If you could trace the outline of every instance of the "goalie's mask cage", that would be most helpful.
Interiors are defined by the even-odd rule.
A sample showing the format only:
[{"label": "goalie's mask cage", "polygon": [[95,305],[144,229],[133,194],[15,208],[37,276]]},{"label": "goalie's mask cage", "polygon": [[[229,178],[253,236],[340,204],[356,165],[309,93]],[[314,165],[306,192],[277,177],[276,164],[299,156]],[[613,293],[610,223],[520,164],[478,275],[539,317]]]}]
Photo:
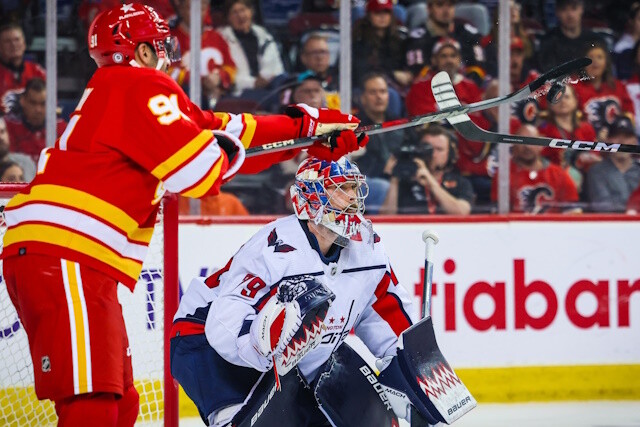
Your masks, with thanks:
[{"label": "goalie's mask cage", "polygon": [[335,243],[344,247],[353,239],[358,239],[362,224],[368,224],[363,216],[365,209],[364,201],[368,194],[368,186],[363,175],[355,164],[343,157],[336,161],[327,161],[309,157],[302,162],[297,171],[294,184],[290,188],[291,198],[296,216],[302,220],[309,220],[328,229],[335,238]]},{"label": "goalie's mask cage", "polygon": [[[118,298],[121,305],[128,335],[133,369],[134,384],[140,396],[140,407],[136,426],[178,426],[178,389],[170,374],[169,357],[169,338],[173,317],[178,305],[178,284],[177,261],[178,217],[177,196],[169,195],[163,199],[149,247],[138,282],[133,293],[122,285],[118,285]],[[9,297],[5,283],[0,283],[0,426],[22,427],[29,426],[56,426],[57,418],[53,403],[48,400],[38,401],[35,394],[33,368],[26,334]],[[9,199],[24,188],[25,184],[0,184],[0,212]],[[4,215],[0,214],[0,246],[6,229]]]}]

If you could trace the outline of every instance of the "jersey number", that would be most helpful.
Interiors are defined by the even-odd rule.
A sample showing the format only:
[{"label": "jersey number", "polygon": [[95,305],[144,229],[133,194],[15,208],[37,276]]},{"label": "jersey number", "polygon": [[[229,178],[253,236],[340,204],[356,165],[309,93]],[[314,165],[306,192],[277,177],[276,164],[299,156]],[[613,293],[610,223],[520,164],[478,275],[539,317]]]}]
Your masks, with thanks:
[{"label": "jersey number", "polygon": [[161,94],[149,98],[148,107],[152,113],[156,116],[159,123],[163,125],[169,125],[180,118],[184,118],[188,120],[188,117],[182,113],[178,105],[177,94],[172,94],[168,97],[165,95]]},{"label": "jersey number", "polygon": [[258,291],[264,288],[266,285],[264,281],[258,277],[254,276],[250,274],[247,274],[242,282],[248,282],[241,291],[241,295],[245,296],[249,298],[254,298]]}]

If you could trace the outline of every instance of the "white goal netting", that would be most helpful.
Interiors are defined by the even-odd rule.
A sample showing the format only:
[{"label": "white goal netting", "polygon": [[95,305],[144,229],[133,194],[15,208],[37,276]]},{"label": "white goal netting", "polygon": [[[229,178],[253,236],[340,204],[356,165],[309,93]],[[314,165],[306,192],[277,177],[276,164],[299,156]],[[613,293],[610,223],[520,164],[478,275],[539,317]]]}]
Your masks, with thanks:
[{"label": "white goal netting", "polygon": [[[119,285],[118,296],[122,306],[131,349],[135,385],[140,395],[140,411],[136,425],[145,426],[165,425],[164,420],[165,397],[164,388],[164,249],[163,216],[161,211],[140,278],[133,294],[124,285]],[[34,378],[27,337],[8,295],[5,283],[1,279],[0,288],[0,426],[41,426],[56,425],[57,419],[52,401],[37,401],[33,386]],[[0,218],[0,244],[6,228],[3,214]],[[1,198],[0,208],[3,209],[9,198]]]}]

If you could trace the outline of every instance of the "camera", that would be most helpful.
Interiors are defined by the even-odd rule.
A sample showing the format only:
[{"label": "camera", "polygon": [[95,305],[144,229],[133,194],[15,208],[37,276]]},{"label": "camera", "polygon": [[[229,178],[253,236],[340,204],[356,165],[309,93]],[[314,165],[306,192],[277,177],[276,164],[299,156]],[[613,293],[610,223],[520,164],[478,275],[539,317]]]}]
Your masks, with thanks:
[{"label": "camera", "polygon": [[413,159],[420,158],[428,165],[431,159],[433,152],[433,147],[429,144],[413,141],[408,143],[403,144],[394,154],[397,160],[397,163],[392,172],[392,175],[402,180],[409,181],[413,179],[417,171],[417,166]]}]

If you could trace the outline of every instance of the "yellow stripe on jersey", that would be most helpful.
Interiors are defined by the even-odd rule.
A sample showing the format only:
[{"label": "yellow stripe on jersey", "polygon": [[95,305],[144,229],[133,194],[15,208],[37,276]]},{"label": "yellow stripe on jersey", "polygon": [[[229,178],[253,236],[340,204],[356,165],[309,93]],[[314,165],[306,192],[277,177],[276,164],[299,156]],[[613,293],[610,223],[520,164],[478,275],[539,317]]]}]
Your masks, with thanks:
[{"label": "yellow stripe on jersey", "polygon": [[197,186],[186,192],[181,194],[187,197],[195,198],[199,198],[205,195],[214,184],[218,177],[219,177],[221,168],[223,163],[223,156],[219,156],[221,157],[217,160],[209,174]]},{"label": "yellow stripe on jersey", "polygon": [[211,130],[204,130],[185,145],[173,155],[162,163],[152,170],[151,174],[161,180],[162,180],[169,174],[198,152],[212,140],[213,136]]},{"label": "yellow stripe on jersey", "polygon": [[245,113],[243,116],[243,121],[245,125],[245,129],[242,135],[241,140],[245,148],[249,147],[254,136],[257,124],[255,118],[250,114]]},{"label": "yellow stripe on jersey", "polygon": [[148,245],[151,239],[153,232],[153,228],[139,228],[139,224],[123,210],[95,196],[77,189],[50,184],[33,185],[29,194],[23,194],[19,193],[14,196],[6,206],[7,209],[15,208],[29,202],[39,202],[52,203],[69,207],[77,211],[86,212],[109,223],[126,234],[130,240]]},{"label": "yellow stripe on jersey", "polygon": [[142,263],[134,260],[123,257],[113,250],[94,241],[76,232],[48,225],[34,224],[26,224],[10,228],[6,232],[4,238],[4,247],[7,248],[11,245],[28,241],[39,242],[56,245],[60,246],[60,242],[65,242],[65,247],[89,256],[114,268],[130,277],[136,282],[142,269]]},{"label": "yellow stripe on jersey", "polygon": [[223,129],[227,126],[228,122],[232,119],[229,113],[215,112],[214,115],[216,117],[222,121],[221,125],[220,125],[219,129]]},{"label": "yellow stripe on jersey", "polygon": [[79,282],[76,273],[75,263],[67,260],[65,260],[69,287],[72,307],[74,313],[75,325],[75,336],[76,340],[75,344],[77,348],[77,358],[73,363],[77,363],[78,381],[77,387],[78,389],[78,394],[88,393],[88,375],[91,375],[87,371],[87,347],[89,343],[85,343],[85,328],[89,325],[85,325],[86,320],[83,314]]}]

